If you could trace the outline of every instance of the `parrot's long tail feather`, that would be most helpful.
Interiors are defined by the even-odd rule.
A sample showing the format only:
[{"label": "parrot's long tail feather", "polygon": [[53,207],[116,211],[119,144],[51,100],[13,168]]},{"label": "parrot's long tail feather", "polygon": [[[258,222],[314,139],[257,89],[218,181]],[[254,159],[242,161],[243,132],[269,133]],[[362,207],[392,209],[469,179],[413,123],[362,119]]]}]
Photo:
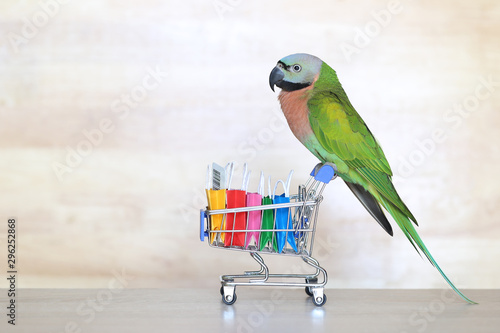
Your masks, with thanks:
[{"label": "parrot's long tail feather", "polygon": [[420,251],[424,254],[431,263],[439,272],[445,280],[456,293],[462,298],[466,301],[471,304],[478,304],[471,300],[461,293],[449,279],[444,273],[439,266],[426,247],[422,240],[418,234],[409,218],[402,213],[398,208],[386,199],[380,196],[380,200],[382,204],[386,209],[393,217],[396,222],[402,230],[405,235],[420,255]]}]

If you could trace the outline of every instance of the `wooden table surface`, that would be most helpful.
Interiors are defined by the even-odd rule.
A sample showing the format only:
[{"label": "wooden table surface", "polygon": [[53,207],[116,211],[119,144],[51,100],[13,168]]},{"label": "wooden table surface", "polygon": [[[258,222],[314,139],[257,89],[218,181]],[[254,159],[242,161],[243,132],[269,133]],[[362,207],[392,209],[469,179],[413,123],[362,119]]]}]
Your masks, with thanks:
[{"label": "wooden table surface", "polygon": [[[385,290],[327,289],[328,302],[322,307],[315,307],[302,289],[290,289],[269,287],[251,288],[237,287],[237,302],[231,306],[223,304],[218,290],[197,289],[17,289],[16,306],[16,327],[7,323],[8,318],[3,313],[0,325],[0,332],[60,333],[67,332],[224,332],[380,332],[388,333],[461,332],[488,333],[500,331],[500,290],[464,290],[465,294],[481,304],[469,305],[456,298],[450,290]],[[5,311],[7,290],[3,289],[1,307]]]}]

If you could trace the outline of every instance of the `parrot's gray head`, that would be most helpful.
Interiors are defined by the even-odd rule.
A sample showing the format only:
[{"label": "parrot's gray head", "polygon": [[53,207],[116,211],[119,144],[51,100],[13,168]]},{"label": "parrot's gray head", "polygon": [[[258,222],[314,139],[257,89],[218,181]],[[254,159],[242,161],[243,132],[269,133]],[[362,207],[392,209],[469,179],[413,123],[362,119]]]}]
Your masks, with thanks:
[{"label": "parrot's gray head", "polygon": [[302,89],[310,86],[317,78],[322,68],[323,61],[315,56],[303,53],[299,53],[290,55],[281,59],[273,69],[270,75],[269,80],[270,87],[274,92],[274,87],[275,85],[285,91],[292,91]]}]

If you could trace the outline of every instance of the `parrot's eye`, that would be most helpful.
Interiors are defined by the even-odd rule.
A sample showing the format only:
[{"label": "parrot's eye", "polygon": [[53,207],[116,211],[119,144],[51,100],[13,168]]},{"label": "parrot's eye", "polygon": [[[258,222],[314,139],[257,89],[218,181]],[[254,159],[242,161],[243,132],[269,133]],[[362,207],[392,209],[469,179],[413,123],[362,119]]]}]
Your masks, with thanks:
[{"label": "parrot's eye", "polygon": [[292,70],[297,73],[301,71],[301,69],[302,69],[300,65],[296,64],[292,66]]}]

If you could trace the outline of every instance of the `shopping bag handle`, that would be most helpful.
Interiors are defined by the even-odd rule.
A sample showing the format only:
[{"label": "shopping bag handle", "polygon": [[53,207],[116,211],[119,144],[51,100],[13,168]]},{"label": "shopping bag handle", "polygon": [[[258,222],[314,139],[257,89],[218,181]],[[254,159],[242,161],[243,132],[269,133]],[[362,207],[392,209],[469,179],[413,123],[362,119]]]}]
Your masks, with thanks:
[{"label": "shopping bag handle", "polygon": [[337,176],[336,172],[337,168],[335,164],[326,162],[328,163],[318,163],[313,169],[310,175],[316,180],[324,183],[327,184],[332,180],[336,178]]}]

